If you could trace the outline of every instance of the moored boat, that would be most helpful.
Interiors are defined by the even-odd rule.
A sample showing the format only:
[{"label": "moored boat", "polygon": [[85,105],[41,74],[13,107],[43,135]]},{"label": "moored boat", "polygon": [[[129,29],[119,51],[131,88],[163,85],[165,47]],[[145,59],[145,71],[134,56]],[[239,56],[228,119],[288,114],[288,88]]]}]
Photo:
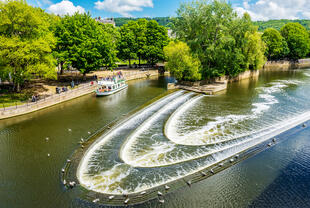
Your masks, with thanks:
[{"label": "moored boat", "polygon": [[128,86],[124,78],[121,74],[117,74],[119,75],[107,78],[102,78],[102,79],[98,81],[98,87],[95,92],[97,96],[107,96],[115,93],[127,88]]}]

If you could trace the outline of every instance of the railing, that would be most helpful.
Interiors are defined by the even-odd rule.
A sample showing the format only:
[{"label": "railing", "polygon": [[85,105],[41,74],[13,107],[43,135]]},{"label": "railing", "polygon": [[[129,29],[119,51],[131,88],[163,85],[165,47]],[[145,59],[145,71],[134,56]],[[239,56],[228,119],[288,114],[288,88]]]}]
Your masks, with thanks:
[{"label": "railing", "polygon": [[19,105],[15,104],[15,105],[9,107],[5,107],[4,103],[0,104],[0,112],[3,111],[13,111],[32,108],[32,107],[39,108],[44,106],[44,104],[51,103],[49,104],[57,103],[63,100],[67,100],[69,98],[76,97],[76,95],[81,94],[85,91],[87,91],[93,89],[95,85],[94,81],[92,86],[91,83],[84,84],[80,84],[79,87],[63,92],[59,93],[61,94],[46,95],[42,97],[34,102],[28,101],[23,104]]}]

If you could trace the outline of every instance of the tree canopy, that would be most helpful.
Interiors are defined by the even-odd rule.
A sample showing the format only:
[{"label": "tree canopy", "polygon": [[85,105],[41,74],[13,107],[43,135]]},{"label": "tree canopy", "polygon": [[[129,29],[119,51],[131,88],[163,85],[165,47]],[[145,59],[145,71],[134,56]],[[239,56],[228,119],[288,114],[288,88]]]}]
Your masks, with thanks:
[{"label": "tree canopy", "polygon": [[171,41],[168,46],[164,47],[164,52],[168,61],[166,65],[167,69],[170,71],[171,75],[175,77],[177,80],[192,81],[200,80],[201,79],[200,68],[201,65],[199,59],[192,56],[190,49],[185,42],[177,42]]},{"label": "tree canopy", "polygon": [[273,28],[269,28],[265,30],[262,36],[263,41],[266,43],[266,49],[265,54],[269,61],[270,60],[279,60],[284,58],[288,55],[289,51],[289,49],[285,40],[279,31]]},{"label": "tree canopy", "polygon": [[222,0],[216,0],[208,2],[200,0],[182,4],[177,12],[178,16],[174,21],[173,29],[178,39],[187,43],[194,54],[198,56],[202,65],[202,77],[207,78],[225,75],[234,76],[248,69],[257,69],[264,64],[264,43],[259,40],[260,36],[257,32],[257,27],[253,26],[250,16],[246,14],[241,18],[238,17],[231,5]]},{"label": "tree canopy", "polygon": [[288,47],[290,51],[288,57],[291,59],[295,60],[306,57],[310,51],[310,39],[308,31],[303,26],[298,23],[289,23],[282,27],[281,29],[281,33],[288,45]]},{"label": "tree canopy", "polygon": [[97,22],[88,14],[82,14],[76,13],[72,16],[67,15],[61,19],[56,26],[55,35],[57,39],[56,50],[56,56],[60,63],[65,62],[85,74],[91,71],[98,70],[100,67],[105,66],[111,67],[115,65],[117,52],[116,47],[116,31],[111,25],[103,25]]},{"label": "tree canopy", "polygon": [[25,1],[7,1],[9,2],[0,3],[0,70],[3,77],[12,81],[14,85],[14,89],[18,91],[20,90],[20,85],[24,83],[24,81],[35,77],[56,78],[55,63],[51,52],[55,44],[55,40],[50,28],[49,16],[41,9],[28,6]]}]

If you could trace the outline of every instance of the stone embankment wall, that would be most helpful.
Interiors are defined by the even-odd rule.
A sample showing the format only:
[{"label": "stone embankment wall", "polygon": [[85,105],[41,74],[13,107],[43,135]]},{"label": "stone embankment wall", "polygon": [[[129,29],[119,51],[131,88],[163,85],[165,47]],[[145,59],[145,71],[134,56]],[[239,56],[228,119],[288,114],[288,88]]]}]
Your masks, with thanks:
[{"label": "stone embankment wall", "polygon": [[264,65],[263,69],[266,70],[286,70],[297,69],[310,68],[310,59],[301,59],[295,62],[291,61],[269,61]]},{"label": "stone embankment wall", "polygon": [[[92,93],[97,88],[96,84],[91,85],[90,82],[89,84],[85,84],[73,90],[70,90],[66,92],[64,92],[60,94],[55,94],[40,100],[36,102],[32,102],[24,104],[25,105],[20,105],[4,108],[0,108],[0,120],[3,119],[17,116],[30,113],[36,111],[67,101],[88,94]],[[148,70],[150,71],[132,72],[127,72],[124,74],[126,78],[126,80],[131,80],[145,78],[152,76],[158,75],[158,71],[156,70]]]}]

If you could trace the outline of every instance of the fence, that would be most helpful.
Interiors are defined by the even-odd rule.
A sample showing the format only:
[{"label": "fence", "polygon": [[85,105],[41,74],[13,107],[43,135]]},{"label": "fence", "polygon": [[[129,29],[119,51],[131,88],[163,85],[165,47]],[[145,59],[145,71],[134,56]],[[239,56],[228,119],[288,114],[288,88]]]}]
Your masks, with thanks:
[{"label": "fence", "polygon": [[94,90],[96,85],[94,84],[92,85],[89,83],[85,84],[82,84],[77,88],[63,92],[59,94],[54,94],[49,96],[45,96],[35,102],[31,102],[29,101],[24,104],[7,107],[5,107],[3,103],[1,107],[0,105],[0,119],[6,118],[31,112],[50,106],[55,104],[81,96],[86,94],[89,93]]}]

